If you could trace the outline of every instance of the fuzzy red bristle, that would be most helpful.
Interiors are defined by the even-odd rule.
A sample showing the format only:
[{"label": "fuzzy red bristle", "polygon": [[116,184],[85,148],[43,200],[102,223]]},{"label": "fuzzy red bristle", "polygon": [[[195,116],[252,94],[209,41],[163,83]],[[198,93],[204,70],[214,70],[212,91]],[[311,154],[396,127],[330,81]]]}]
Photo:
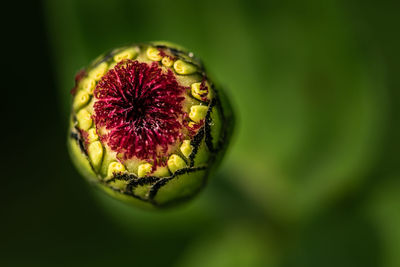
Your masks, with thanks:
[{"label": "fuzzy red bristle", "polygon": [[98,83],[94,92],[95,99],[94,108],[94,119],[97,127],[104,127],[108,130],[108,134],[99,137],[108,144],[111,149],[123,155],[124,159],[135,157],[145,160],[151,160],[155,162],[160,158],[165,156],[169,146],[182,137],[182,131],[184,127],[182,120],[183,116],[182,104],[186,88],[179,85],[172,71],[163,72],[157,63],[149,64],[131,60],[125,60],[106,73]]}]

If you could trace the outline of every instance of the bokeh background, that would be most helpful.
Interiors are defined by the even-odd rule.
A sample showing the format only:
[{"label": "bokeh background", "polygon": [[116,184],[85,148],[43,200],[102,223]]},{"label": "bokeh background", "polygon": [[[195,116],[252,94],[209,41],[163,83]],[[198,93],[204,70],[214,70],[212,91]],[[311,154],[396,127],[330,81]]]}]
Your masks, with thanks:
[{"label": "bokeh background", "polygon": [[[192,1],[69,0],[13,2],[14,7],[3,10],[3,42],[10,45],[3,53],[3,64],[8,70],[2,73],[2,149],[0,239],[0,266],[123,266],[232,267],[236,266],[319,267],[339,266],[346,267],[400,267],[400,149],[399,36],[398,5],[397,1],[325,0],[286,1],[214,0]],[[204,60],[207,69],[226,89],[236,108],[238,123],[233,143],[222,166],[199,197],[182,207],[160,212],[143,211],[122,204],[94,190],[78,174],[70,162],[66,148],[68,113],[75,72],[105,51],[124,44],[166,39],[187,47]]]}]

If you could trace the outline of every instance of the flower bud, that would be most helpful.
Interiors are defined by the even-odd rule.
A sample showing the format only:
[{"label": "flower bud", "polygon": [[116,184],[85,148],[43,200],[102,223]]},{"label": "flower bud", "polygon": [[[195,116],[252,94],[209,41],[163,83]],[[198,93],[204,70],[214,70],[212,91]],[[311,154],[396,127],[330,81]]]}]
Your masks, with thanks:
[{"label": "flower bud", "polygon": [[74,163],[82,175],[111,195],[124,201],[154,207],[163,207],[172,205],[192,197],[204,187],[209,176],[216,168],[221,160],[230,140],[234,124],[231,106],[221,90],[208,77],[202,64],[190,53],[173,44],[156,42],[147,44],[138,44],[116,49],[101,56],[88,67],[77,75],[75,87],[72,91],[73,97],[69,133],[69,151]]}]

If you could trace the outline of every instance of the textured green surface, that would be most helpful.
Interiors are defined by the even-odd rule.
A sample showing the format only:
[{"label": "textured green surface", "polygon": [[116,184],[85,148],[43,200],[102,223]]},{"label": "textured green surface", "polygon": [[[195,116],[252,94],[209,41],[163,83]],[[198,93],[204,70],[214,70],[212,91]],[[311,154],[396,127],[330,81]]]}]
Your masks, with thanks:
[{"label": "textured green surface", "polygon": [[183,174],[178,176],[174,179],[171,180],[165,185],[159,189],[154,199],[157,203],[162,204],[166,203],[177,198],[177,197],[182,198],[188,198],[192,196],[198,191],[199,191],[203,183],[206,176],[206,170],[197,170],[197,171],[190,173]]}]

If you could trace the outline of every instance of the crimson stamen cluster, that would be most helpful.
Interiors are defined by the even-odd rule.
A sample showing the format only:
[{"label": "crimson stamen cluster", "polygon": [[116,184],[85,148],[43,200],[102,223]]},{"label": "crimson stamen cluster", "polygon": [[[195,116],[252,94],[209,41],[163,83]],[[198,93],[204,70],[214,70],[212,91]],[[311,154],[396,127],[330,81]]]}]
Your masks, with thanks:
[{"label": "crimson stamen cluster", "polygon": [[107,143],[112,150],[123,154],[124,159],[135,157],[145,160],[154,160],[165,155],[170,145],[175,142],[183,136],[182,130],[184,126],[182,119],[184,115],[182,104],[186,88],[178,84],[174,74],[171,70],[163,71],[157,63],[149,64],[131,60],[126,60],[117,64],[113,69],[108,71],[98,83],[94,92],[95,99],[94,108],[94,118],[97,128],[105,127],[108,134],[100,135],[101,139]]}]

